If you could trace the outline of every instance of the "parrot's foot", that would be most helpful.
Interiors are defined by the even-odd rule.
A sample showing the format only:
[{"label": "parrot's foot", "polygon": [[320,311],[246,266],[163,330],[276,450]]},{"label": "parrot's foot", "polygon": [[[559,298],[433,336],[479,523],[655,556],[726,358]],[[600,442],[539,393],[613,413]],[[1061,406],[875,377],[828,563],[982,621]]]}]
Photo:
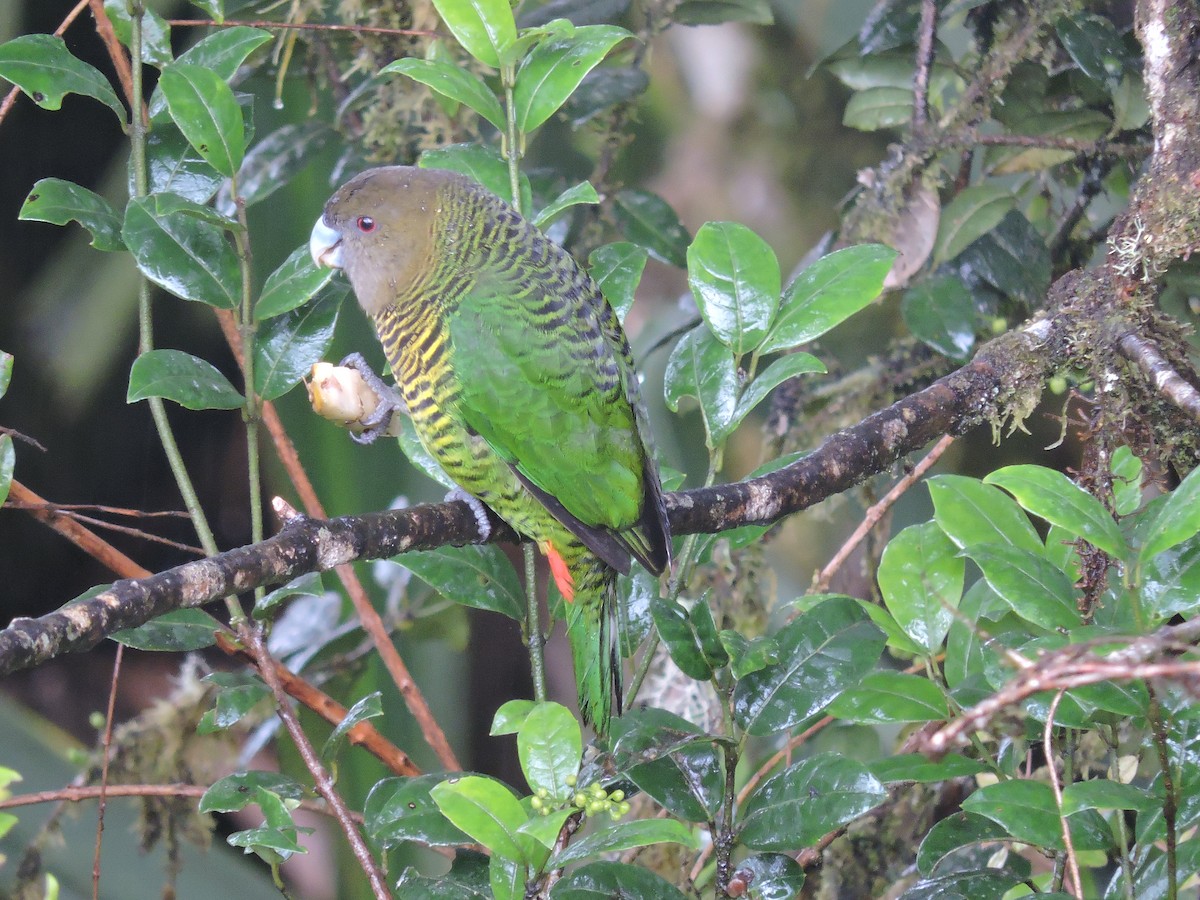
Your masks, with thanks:
[{"label": "parrot's foot", "polygon": [[355,352],[346,356],[338,365],[353,369],[360,375],[367,386],[376,396],[378,401],[377,405],[370,415],[362,419],[360,424],[365,428],[359,433],[351,432],[352,439],[361,444],[370,444],[387,432],[393,415],[397,413],[407,415],[407,407],[400,393],[373,371],[361,353]]},{"label": "parrot's foot", "polygon": [[445,496],[445,502],[462,501],[469,506],[475,518],[480,539],[486,541],[491,535],[492,527],[488,518],[487,507],[482,501],[466,492],[460,487],[456,487]]}]

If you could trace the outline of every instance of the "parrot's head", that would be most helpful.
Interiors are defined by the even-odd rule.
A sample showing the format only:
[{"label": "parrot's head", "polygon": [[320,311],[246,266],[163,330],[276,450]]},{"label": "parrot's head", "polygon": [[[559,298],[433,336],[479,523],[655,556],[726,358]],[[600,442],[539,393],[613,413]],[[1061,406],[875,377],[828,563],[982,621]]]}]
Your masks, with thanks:
[{"label": "parrot's head", "polygon": [[429,265],[435,254],[435,226],[443,189],[463,177],[446,171],[395,166],[366,170],[341,187],[328,201],[310,236],[310,251],[316,264],[344,269],[364,310],[371,316],[395,302],[398,293],[409,284]]}]

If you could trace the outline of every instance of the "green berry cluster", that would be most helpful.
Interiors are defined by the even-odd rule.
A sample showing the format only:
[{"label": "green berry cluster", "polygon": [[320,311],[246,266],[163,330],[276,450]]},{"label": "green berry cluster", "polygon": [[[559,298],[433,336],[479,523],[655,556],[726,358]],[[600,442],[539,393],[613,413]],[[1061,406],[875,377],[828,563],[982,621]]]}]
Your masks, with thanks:
[{"label": "green berry cluster", "polygon": [[[629,813],[631,808],[623,790],[617,789],[607,793],[600,783],[594,783],[586,788],[576,791],[570,802],[589,816],[595,816],[606,812],[614,821]],[[549,815],[556,807],[548,789],[540,787],[530,800],[531,809],[542,815]],[[569,776],[565,779],[568,786],[576,787],[576,776]]]}]

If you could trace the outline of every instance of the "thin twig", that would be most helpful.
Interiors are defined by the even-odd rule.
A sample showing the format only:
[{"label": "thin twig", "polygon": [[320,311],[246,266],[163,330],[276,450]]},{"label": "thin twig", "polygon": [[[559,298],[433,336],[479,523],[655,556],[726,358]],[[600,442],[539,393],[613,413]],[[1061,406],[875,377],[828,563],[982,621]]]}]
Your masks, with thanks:
[{"label": "thin twig", "polygon": [[384,877],[343,800],[334,787],[333,780],[321,762],[313,746],[302,728],[278,677],[274,661],[266,648],[260,626],[244,624],[241,629],[242,641],[259,664],[260,675],[275,696],[277,714],[281,719],[305,765],[313,777],[315,790],[328,804],[344,833],[355,857],[367,878],[376,900],[389,900],[390,896]]},{"label": "thin twig", "polygon": [[891,506],[936,463],[954,441],[954,436],[946,435],[941,438],[928,453],[912,470],[899,480],[883,498],[868,509],[862,521],[829,562],[814,579],[810,593],[823,593],[827,591],[832,577],[859,544],[883,517]]},{"label": "thin twig", "polygon": [[99,787],[96,832],[92,876],[93,900],[99,900],[99,889],[101,869],[101,854],[107,798],[108,781],[114,719],[115,704],[120,673],[123,659],[124,645],[118,644],[114,662],[106,714],[106,721],[102,744],[101,778]]},{"label": "thin twig", "polygon": [[922,0],[916,55],[916,62],[913,86],[914,92],[912,127],[914,138],[918,141],[922,140],[928,123],[929,85],[934,52],[934,39],[936,30],[937,8],[935,0]]},{"label": "thin twig", "polygon": [[[370,600],[365,588],[350,565],[339,565],[335,569],[362,625],[378,652],[381,660],[418,725],[426,742],[435,753],[442,765],[449,771],[461,771],[462,767],[420,690],[395,646],[385,624]],[[325,518],[326,513],[301,463],[294,445],[282,424],[272,402],[264,402],[262,409],[262,419],[271,437],[278,457],[288,474],[309,516],[319,519]],[[228,310],[217,310],[217,319],[226,340],[237,359],[241,359],[241,336],[234,314]]]},{"label": "thin twig", "polygon": [[105,10],[103,0],[89,0],[90,9],[94,19],[96,32],[104,44],[117,75],[132,116],[140,107],[144,122],[146,120],[146,110],[135,94],[130,61],[116,34]]},{"label": "thin twig", "polygon": [[437,31],[352,25],[339,25],[316,23],[289,23],[267,20],[225,20],[220,22],[209,19],[168,19],[167,23],[173,27],[210,27],[225,28],[241,26],[265,29],[308,30],[323,32],[346,32],[356,34],[380,34],[384,35],[438,37]]},{"label": "thin twig", "polygon": [[1117,342],[1117,349],[1123,356],[1135,365],[1152,384],[1157,392],[1195,420],[1200,421],[1200,390],[1182,377],[1151,341],[1128,331]]},{"label": "thin twig", "polygon": [[1056,712],[1066,690],[1059,690],[1050,705],[1043,733],[1043,745],[1050,783],[1054,795],[1063,837],[1066,855],[1066,864],[1071,883],[1067,890],[1073,890],[1073,896],[1082,900],[1083,896],[1078,861],[1073,844],[1069,824],[1063,810],[1063,793],[1054,759],[1053,744],[1053,726]]}]

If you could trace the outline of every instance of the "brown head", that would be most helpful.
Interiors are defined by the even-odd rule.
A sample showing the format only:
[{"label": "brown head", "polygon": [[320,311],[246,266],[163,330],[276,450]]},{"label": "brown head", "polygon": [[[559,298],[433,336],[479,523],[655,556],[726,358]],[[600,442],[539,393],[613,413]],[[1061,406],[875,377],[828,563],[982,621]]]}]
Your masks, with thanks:
[{"label": "brown head", "polygon": [[364,310],[372,316],[396,300],[398,293],[429,267],[437,250],[435,226],[446,189],[467,181],[462,175],[442,170],[397,166],[368,169],[345,184],[329,199],[310,236],[310,251],[317,264],[344,269]]}]

